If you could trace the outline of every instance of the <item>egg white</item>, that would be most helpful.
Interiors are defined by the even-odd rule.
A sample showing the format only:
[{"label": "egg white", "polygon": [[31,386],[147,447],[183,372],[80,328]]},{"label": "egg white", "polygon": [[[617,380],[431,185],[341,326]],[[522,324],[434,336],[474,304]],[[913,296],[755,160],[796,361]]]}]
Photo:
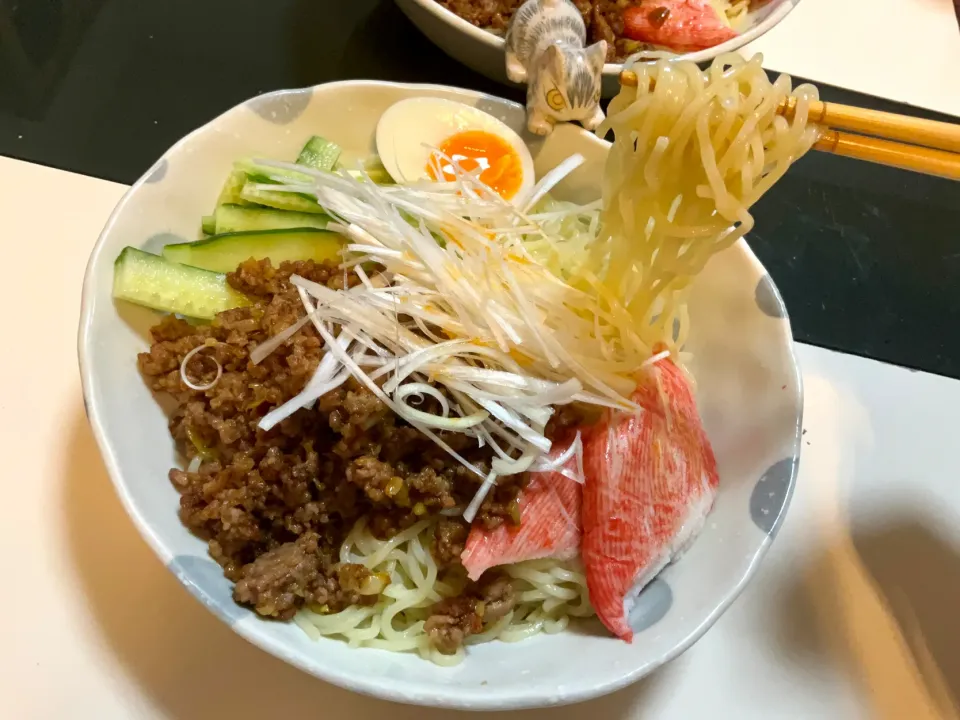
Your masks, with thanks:
[{"label": "egg white", "polygon": [[520,186],[512,200],[526,197],[535,183],[535,176],[533,158],[520,136],[503,122],[487,113],[465,104],[437,98],[417,97],[401,101],[388,108],[379,119],[376,132],[377,151],[385,168],[397,183],[410,183],[429,178],[427,168],[433,148],[438,148],[448,137],[469,130],[481,130],[498,136],[513,148],[520,160],[522,175]]}]

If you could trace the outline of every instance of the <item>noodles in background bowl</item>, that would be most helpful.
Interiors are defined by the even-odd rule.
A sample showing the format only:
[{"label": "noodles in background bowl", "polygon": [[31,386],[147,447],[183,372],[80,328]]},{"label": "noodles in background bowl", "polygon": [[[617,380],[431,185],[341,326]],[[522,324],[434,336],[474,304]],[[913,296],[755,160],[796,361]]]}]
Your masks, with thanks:
[{"label": "noodles in background bowl", "polygon": [[746,19],[751,6],[751,0],[729,0],[728,2],[723,0],[713,0],[713,4],[718,10],[729,22],[734,29],[740,30],[743,23]]},{"label": "noodles in background bowl", "polygon": [[[652,3],[645,13],[659,9],[668,13],[672,10],[685,17],[682,21],[670,24],[667,31],[658,38],[638,39],[627,30],[625,16],[633,7],[645,7],[639,2],[612,2],[608,0],[575,0],[574,4],[581,13],[586,31],[586,44],[592,44],[604,39],[608,46],[606,63],[625,63],[636,53],[648,58],[669,57],[674,58],[687,51],[683,48],[692,41],[706,49],[714,47],[721,41],[713,30],[715,26],[729,28],[737,34],[745,33],[758,22],[759,11],[769,0],[664,0],[659,3]],[[523,0],[432,0],[469,23],[503,39],[512,20],[523,5]]]}]

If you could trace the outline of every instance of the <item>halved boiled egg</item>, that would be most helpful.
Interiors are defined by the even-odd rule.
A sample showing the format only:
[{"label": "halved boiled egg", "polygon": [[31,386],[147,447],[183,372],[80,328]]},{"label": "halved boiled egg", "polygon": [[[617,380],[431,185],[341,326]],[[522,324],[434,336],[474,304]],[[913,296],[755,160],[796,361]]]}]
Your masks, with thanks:
[{"label": "halved boiled egg", "polygon": [[[454,179],[451,161],[456,161],[465,172],[481,168],[480,180],[507,200],[527,196],[535,181],[533,158],[519,135],[503,122],[485,112],[461,103],[436,98],[420,97],[399,101],[384,112],[377,125],[376,138],[377,150],[383,165],[397,183],[409,183],[425,179]],[[434,161],[435,150],[442,152],[449,160]]]}]

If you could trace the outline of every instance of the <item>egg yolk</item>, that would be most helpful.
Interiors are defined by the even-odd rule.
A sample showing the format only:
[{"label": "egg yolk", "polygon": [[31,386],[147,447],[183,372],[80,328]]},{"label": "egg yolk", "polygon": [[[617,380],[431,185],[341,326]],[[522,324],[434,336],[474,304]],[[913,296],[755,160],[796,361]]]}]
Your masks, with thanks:
[{"label": "egg yolk", "polygon": [[[455,134],[443,141],[439,148],[447,157],[457,162],[464,171],[471,171],[481,167],[480,180],[504,198],[509,200],[519,191],[523,178],[523,173],[521,159],[513,147],[502,138],[492,133],[480,130],[470,130]],[[441,179],[438,175],[433,162],[428,164],[427,171],[433,180],[455,180],[453,169],[447,161],[441,159],[440,166]]]}]

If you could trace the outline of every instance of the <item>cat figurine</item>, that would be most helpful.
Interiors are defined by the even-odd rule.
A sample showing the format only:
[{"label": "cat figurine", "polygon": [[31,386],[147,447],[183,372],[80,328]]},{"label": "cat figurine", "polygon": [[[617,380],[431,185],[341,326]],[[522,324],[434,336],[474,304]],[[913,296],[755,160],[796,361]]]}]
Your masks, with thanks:
[{"label": "cat figurine", "polygon": [[570,0],[527,0],[513,16],[506,35],[506,73],[511,82],[527,83],[527,112],[528,128],[533,134],[548,135],[556,122],[579,120],[586,129],[593,130],[604,120],[604,114],[600,106],[601,75],[607,52],[607,43],[603,40],[585,48],[586,30],[581,14]]}]

